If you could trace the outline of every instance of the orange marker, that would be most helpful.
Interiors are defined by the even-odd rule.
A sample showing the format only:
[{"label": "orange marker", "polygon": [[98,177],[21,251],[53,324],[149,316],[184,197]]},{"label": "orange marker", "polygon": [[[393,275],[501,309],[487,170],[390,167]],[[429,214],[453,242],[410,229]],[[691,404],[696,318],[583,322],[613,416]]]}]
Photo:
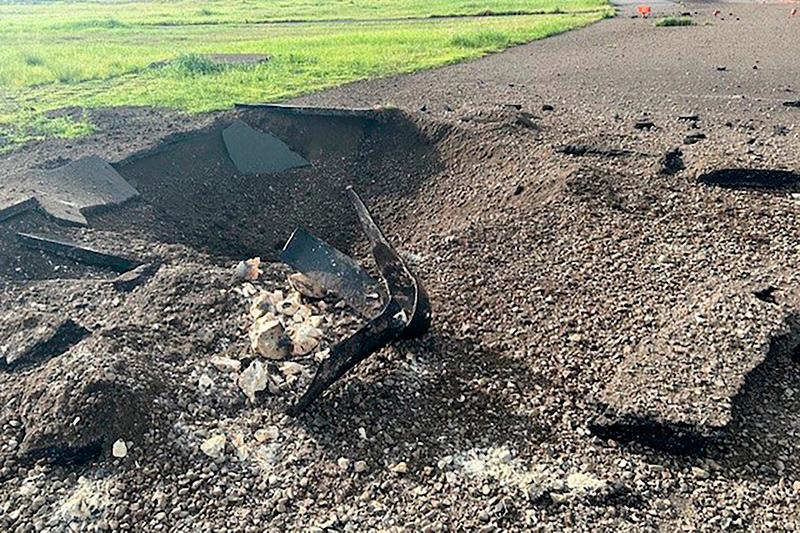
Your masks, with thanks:
[{"label": "orange marker", "polygon": [[640,5],[638,7],[637,5],[637,10],[638,14],[644,18],[645,18],[651,14],[651,6]]}]

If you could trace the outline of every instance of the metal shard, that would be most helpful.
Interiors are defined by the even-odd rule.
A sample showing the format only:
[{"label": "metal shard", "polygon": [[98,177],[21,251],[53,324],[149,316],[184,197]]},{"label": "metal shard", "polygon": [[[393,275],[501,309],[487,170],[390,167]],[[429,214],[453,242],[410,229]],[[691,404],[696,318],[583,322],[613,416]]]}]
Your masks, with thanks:
[{"label": "metal shard", "polygon": [[382,233],[358,195],[352,188],[348,188],[348,193],[372,248],[372,252],[382,277],[382,282],[389,297],[378,315],[373,318],[361,329],[352,336],[341,341],[332,348],[329,357],[322,362],[308,390],[288,412],[294,416],[300,414],[331,385],[368,356],[401,337],[417,337],[425,333],[430,327],[431,314],[427,296],[416,279]]}]

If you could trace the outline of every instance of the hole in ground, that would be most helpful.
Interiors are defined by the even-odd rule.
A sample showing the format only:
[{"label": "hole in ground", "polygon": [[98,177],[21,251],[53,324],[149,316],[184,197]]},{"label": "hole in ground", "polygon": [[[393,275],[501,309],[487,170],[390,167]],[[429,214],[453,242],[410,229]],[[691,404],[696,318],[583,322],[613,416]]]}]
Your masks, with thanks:
[{"label": "hole in ground", "polygon": [[[429,176],[439,171],[442,165],[432,140],[415,120],[397,111],[382,111],[356,116],[301,115],[254,109],[239,112],[236,116],[257,131],[272,133],[312,164],[273,174],[245,175],[238,171],[229,157],[222,133],[233,121],[228,117],[201,131],[171,138],[158,148],[135,155],[115,165],[117,171],[140,192],[142,201],[105,213],[97,213],[93,223],[104,229],[137,234],[165,242],[182,243],[228,259],[254,255],[273,260],[296,226],[303,226],[348,253],[359,234],[356,218],[345,194],[346,186],[354,186],[376,210],[376,216],[391,219]],[[391,233],[391,223],[389,219],[384,227]]]}]

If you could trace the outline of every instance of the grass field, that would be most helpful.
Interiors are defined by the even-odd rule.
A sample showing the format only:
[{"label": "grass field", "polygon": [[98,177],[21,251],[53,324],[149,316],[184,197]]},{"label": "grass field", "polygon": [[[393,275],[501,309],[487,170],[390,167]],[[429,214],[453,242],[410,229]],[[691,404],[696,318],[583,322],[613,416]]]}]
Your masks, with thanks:
[{"label": "grass field", "polygon": [[[239,101],[274,101],[360,79],[410,72],[476,57],[514,45],[583,26],[611,14],[604,0],[221,0],[203,2],[146,0],[93,2],[72,1],[28,3],[0,1],[0,150],[46,136],[71,137],[94,131],[88,120],[51,116],[46,112],[65,107],[100,107],[120,105],[156,105],[196,112],[224,109]],[[252,53],[269,55],[270,61],[252,66],[220,66],[205,60],[204,53]]]}]

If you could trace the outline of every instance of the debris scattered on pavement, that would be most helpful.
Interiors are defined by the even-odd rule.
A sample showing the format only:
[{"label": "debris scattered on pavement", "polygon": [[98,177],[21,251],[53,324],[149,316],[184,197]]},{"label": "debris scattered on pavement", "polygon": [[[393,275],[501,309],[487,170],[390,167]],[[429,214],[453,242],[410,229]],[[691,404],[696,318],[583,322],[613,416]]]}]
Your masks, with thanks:
[{"label": "debris scattered on pavement", "polygon": [[[427,295],[378,227],[357,193],[352,188],[348,188],[348,193],[372,248],[372,253],[382,277],[385,291],[389,295],[380,313],[372,318],[362,329],[332,347],[329,357],[322,361],[308,390],[290,410],[290,414],[297,415],[302,412],[334,382],[367,357],[402,335],[410,338],[420,336],[430,328],[431,315]],[[360,270],[351,266],[340,272],[339,279]],[[326,259],[316,261],[324,263],[332,256],[325,251]],[[327,263],[334,269],[340,268],[336,263]],[[361,286],[362,293],[367,289]]]}]

